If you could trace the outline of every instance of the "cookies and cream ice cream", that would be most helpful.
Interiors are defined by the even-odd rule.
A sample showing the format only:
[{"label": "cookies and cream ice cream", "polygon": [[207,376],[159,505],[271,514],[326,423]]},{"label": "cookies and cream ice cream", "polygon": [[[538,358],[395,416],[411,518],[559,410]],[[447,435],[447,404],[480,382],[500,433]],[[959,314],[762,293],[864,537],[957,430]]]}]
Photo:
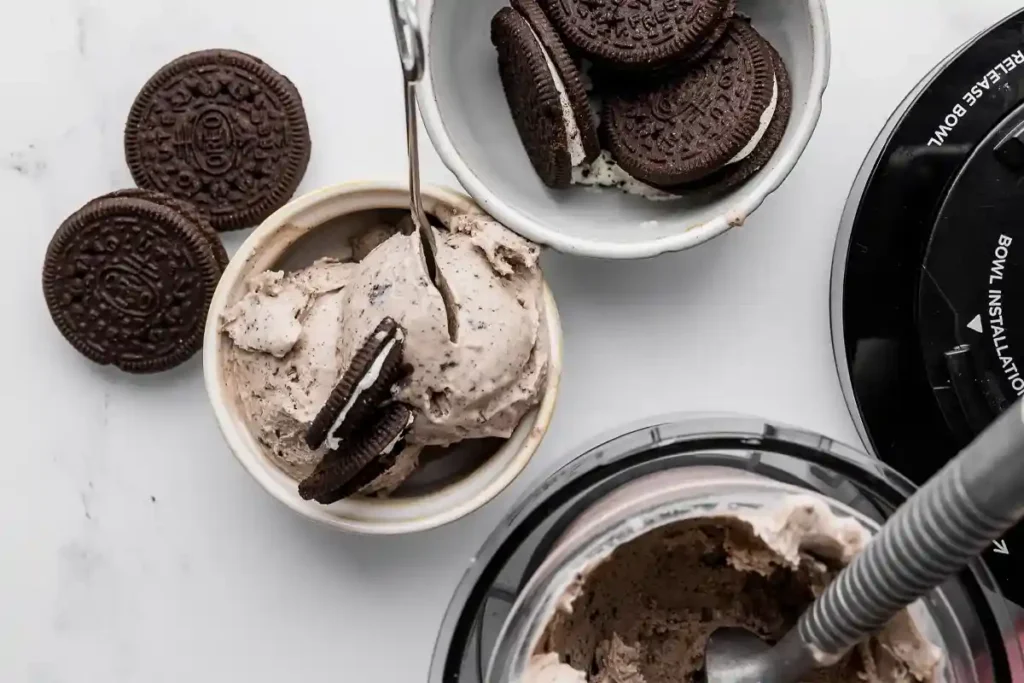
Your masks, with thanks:
[{"label": "cookies and cream ice cream", "polygon": [[[837,517],[823,501],[813,496],[791,496],[773,510],[691,519],[663,526],[622,545],[573,586],[546,627],[522,683],[685,683],[703,668],[703,652],[710,633],[721,627],[743,627],[772,642],[782,637],[831,580],[868,542],[871,534],[855,519]],[[942,659],[941,652],[923,636],[910,612],[903,612],[875,637],[854,649],[835,666],[811,673],[805,680],[812,683],[911,683],[936,681]]]},{"label": "cookies and cream ice cream", "polygon": [[509,437],[525,413],[536,404],[546,377],[549,352],[544,342],[543,288],[536,247],[488,218],[461,215],[445,217],[448,229],[437,233],[438,263],[454,293],[458,308],[459,341],[453,344],[448,337],[446,314],[441,297],[424,273],[419,236],[398,234],[377,247],[363,260],[342,295],[344,312],[338,346],[341,363],[347,365],[359,344],[386,315],[404,327],[408,336],[404,358],[415,370],[401,387],[397,399],[415,408],[417,416],[410,439],[412,443],[445,446],[468,438]]},{"label": "cookies and cream ice cream", "polygon": [[342,320],[342,290],[357,268],[356,264],[342,263],[333,259],[321,259],[306,269],[293,273],[270,271],[258,275],[247,283],[248,293],[222,316],[222,330],[232,339],[233,347],[227,357],[227,373],[233,382],[256,438],[280,467],[291,476],[298,478],[307,476],[323,456],[323,452],[313,452],[305,444],[306,430],[328,398],[343,369],[338,356],[337,346]]},{"label": "cookies and cream ice cream", "polygon": [[426,277],[419,238],[403,234],[387,224],[361,234],[351,245],[356,263],[325,258],[298,272],[263,272],[247,283],[248,292],[222,316],[221,328],[232,342],[226,368],[257,439],[280,468],[299,481],[311,474],[330,446],[310,449],[304,436],[358,349],[384,317],[392,317],[405,331],[404,362],[410,370],[395,390],[394,398],[412,408],[416,418],[405,448],[392,467],[362,492],[389,494],[414,472],[424,446],[447,446],[466,439],[509,437],[526,413],[538,404],[545,383],[549,361],[544,313],[544,286],[538,263],[539,249],[483,215],[440,215],[447,229],[437,231],[438,261],[457,300],[460,331],[458,344],[449,340],[442,298]]}]

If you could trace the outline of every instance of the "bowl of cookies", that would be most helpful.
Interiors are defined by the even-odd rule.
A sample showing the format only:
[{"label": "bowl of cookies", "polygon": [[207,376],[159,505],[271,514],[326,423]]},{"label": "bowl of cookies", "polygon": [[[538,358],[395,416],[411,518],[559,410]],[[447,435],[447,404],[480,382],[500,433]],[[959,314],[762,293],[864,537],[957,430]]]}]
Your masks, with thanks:
[{"label": "bowl of cookies", "polygon": [[[435,187],[423,187],[424,208],[434,225],[437,267],[443,270],[458,307],[450,312],[426,271],[422,243],[412,227],[408,190],[395,183],[351,183],[329,187],[292,201],[263,222],[242,245],[225,270],[209,307],[203,346],[205,385],[218,422],[233,455],[266,491],[300,515],[345,531],[369,534],[401,534],[433,528],[458,519],[490,501],[517,477],[537,450],[551,422],[561,374],[561,330],[557,308],[538,264],[539,248],[487,216],[465,195]],[[447,316],[458,317],[457,336],[453,338]]]},{"label": "bowl of cookies", "polygon": [[568,253],[605,258],[642,258],[693,247],[743,223],[786,178],[803,152],[817,124],[829,70],[829,34],[824,0],[775,3],[755,0],[419,0],[426,70],[418,96],[426,128],[443,161],[482,208],[527,239]]}]

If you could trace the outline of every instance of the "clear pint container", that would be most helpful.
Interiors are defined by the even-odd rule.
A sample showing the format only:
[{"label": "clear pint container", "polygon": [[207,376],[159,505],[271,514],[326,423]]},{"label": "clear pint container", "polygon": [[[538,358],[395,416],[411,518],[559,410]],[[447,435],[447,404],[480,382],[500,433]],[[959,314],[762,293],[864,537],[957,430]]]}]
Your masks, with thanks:
[{"label": "clear pint container", "polygon": [[[814,492],[825,498],[836,515],[855,517],[872,533],[913,490],[913,484],[884,464],[827,438],[794,429],[738,417],[700,417],[665,420],[601,440],[546,479],[504,519],[479,552],[458,588],[440,630],[429,679],[430,683],[517,683],[556,604],[579,571],[622,544],[660,526],[691,517],[776,505],[788,494]],[[914,606],[913,615],[926,636],[946,653],[942,680],[952,683],[1010,682],[1024,668],[1009,609],[987,569],[980,561]]]}]

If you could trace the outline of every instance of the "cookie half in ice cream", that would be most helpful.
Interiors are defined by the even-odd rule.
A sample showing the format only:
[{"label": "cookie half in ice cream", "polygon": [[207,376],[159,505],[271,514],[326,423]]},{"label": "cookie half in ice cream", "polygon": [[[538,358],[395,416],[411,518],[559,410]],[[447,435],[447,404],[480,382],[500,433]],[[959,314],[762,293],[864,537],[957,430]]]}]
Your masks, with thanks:
[{"label": "cookie half in ice cream", "polygon": [[404,448],[404,442],[416,417],[408,407],[398,403],[392,403],[385,407],[376,419],[367,427],[359,429],[336,450],[330,451],[318,465],[312,474],[299,484],[299,495],[306,500],[314,500],[322,504],[331,504],[360,492],[395,465],[398,456]]},{"label": "cookie half in ice cream", "polygon": [[570,187],[573,167],[593,160],[601,153],[594,117],[579,69],[535,0],[516,0],[511,7],[502,8],[492,20],[491,37],[498,53],[498,66],[502,83],[516,127],[532,164],[545,185],[557,189]]},{"label": "cookie half in ice cream", "polygon": [[311,449],[317,449],[326,443],[328,450],[335,450],[375,411],[391,396],[392,391],[402,374],[402,360],[405,332],[393,319],[386,316],[359,349],[348,368],[307,431],[306,442]]}]

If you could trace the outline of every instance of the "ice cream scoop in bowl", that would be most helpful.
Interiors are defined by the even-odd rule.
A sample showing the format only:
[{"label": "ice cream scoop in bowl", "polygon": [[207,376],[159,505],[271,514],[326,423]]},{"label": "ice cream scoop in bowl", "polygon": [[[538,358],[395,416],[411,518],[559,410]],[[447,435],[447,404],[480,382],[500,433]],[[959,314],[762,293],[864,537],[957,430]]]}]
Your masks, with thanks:
[{"label": "ice cream scoop in bowl", "polygon": [[[491,500],[525,468],[547,431],[557,395],[561,368],[561,330],[556,306],[536,264],[536,248],[490,220],[468,197],[440,188],[423,187],[424,207],[437,229],[438,259],[458,300],[461,332],[457,343],[448,338],[444,305],[423,272],[418,236],[404,234],[399,223],[408,219],[408,189],[397,183],[351,183],[326,188],[296,200],[272,216],[246,240],[226,270],[211,305],[203,346],[206,387],[219,424],[235,457],[270,494],[302,515],[343,530],[374,534],[396,534],[428,529],[456,520]],[[400,348],[387,357],[367,351],[384,320],[394,321]],[[335,405],[336,413],[327,417],[328,437],[310,441],[309,427],[339,393],[353,400]],[[397,408],[411,419],[381,443]],[[367,405],[359,387],[373,387],[380,404]],[[380,444],[379,452],[369,452],[370,442]]]}]

